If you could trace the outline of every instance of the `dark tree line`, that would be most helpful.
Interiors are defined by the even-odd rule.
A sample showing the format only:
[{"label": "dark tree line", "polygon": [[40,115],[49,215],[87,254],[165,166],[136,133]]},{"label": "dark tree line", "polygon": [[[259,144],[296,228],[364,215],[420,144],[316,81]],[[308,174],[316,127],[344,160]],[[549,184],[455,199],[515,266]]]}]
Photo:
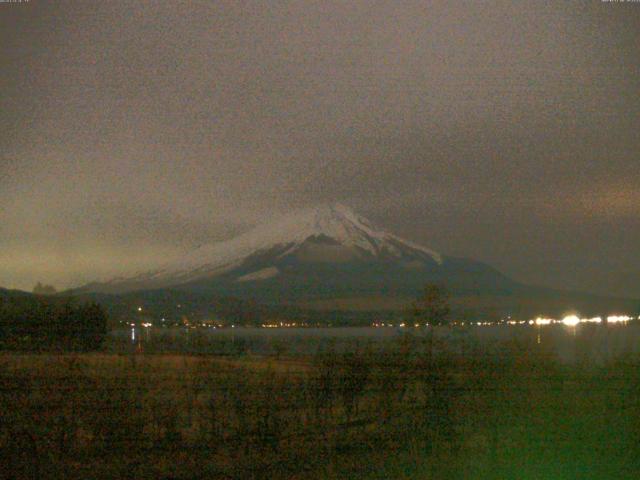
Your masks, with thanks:
[{"label": "dark tree line", "polygon": [[76,304],[70,299],[46,299],[42,297],[29,297],[0,298],[0,348],[19,350],[54,350],[87,351],[98,349],[102,344],[107,332],[107,316],[103,308],[95,303]]}]

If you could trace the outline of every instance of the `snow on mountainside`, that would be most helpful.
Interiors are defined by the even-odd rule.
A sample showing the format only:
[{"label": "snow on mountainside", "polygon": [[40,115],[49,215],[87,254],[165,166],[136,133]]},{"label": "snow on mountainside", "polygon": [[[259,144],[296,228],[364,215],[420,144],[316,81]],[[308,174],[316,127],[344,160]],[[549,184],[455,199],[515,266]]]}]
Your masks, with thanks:
[{"label": "snow on mountainside", "polygon": [[585,295],[527,286],[511,279],[489,265],[470,259],[444,256],[375,227],[345,206],[333,205],[297,212],[257,227],[231,240],[201,246],[158,269],[126,278],[118,278],[105,283],[93,283],[76,290],[75,294],[117,294],[97,297],[120,308],[129,299],[147,298],[148,305],[166,310],[176,303],[186,307],[179,312],[216,312],[223,297],[247,300],[263,305],[296,306],[306,309],[326,309],[332,311],[384,311],[401,309],[429,283],[442,283],[460,301],[457,308],[465,315],[476,315],[481,312],[491,318],[500,318],[507,315],[537,316],[541,310],[550,315],[578,309],[586,314],[594,316],[607,309],[619,310],[621,304],[626,310],[633,302],[621,302]]},{"label": "snow on mountainside", "polygon": [[[203,245],[157,270],[139,274],[127,279],[115,279],[102,285],[120,285],[126,289],[126,285],[142,287],[168,286],[221,275],[242,265],[248,258],[268,252],[276,252],[277,259],[293,254],[314,239],[323,240],[341,248],[343,254],[346,249],[351,255],[361,259],[384,258],[419,258],[431,261],[440,266],[443,261],[441,255],[431,250],[400,238],[395,235],[375,228],[369,221],[355,213],[348,207],[337,204],[302,211],[287,215],[273,222],[258,226],[246,233],[227,241]],[[267,278],[278,274],[277,270],[273,268],[255,278]],[[237,280],[244,281],[254,278],[250,276]]]}]

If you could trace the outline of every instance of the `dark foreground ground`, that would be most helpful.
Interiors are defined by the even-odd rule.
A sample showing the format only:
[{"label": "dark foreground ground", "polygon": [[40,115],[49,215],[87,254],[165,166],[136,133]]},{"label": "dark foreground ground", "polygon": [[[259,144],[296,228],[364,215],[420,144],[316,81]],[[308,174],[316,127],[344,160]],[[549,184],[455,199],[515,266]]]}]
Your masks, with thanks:
[{"label": "dark foreground ground", "polygon": [[310,356],[191,356],[134,354],[124,355],[0,354],[0,466],[2,478],[65,479],[150,478],[200,479],[417,479],[640,479],[640,360],[628,356],[597,366],[586,361],[563,366],[543,346],[509,342],[465,348],[465,354],[454,354],[424,338],[407,337],[379,348],[354,344],[350,350],[336,353],[329,350]]}]

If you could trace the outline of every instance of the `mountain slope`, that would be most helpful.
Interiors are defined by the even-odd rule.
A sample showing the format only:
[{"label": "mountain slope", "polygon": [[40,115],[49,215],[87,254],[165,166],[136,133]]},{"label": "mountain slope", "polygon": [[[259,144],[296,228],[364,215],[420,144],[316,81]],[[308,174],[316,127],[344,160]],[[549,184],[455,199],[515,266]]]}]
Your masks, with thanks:
[{"label": "mountain slope", "polygon": [[267,319],[277,312],[289,311],[296,319],[302,310],[330,316],[336,313],[334,320],[360,312],[370,312],[366,320],[399,310],[410,304],[426,283],[443,283],[451,291],[454,314],[459,317],[497,319],[512,315],[523,319],[539,315],[561,316],[573,310],[590,316],[637,311],[637,300],[619,299],[524,285],[510,279],[486,264],[471,260],[446,256],[382,230],[344,206],[334,205],[295,213],[259,227],[228,241],[203,245],[157,269],[103,283],[93,283],[74,292],[99,297],[106,303],[127,312],[132,311],[130,303],[145,299],[144,304],[157,306],[162,315],[186,313],[203,316],[225,310],[225,305],[236,305],[229,298],[236,297],[243,307],[233,306],[233,311],[253,311],[248,305],[260,305]]},{"label": "mountain slope", "polygon": [[35,296],[32,293],[20,290],[11,289],[7,289],[0,287],[0,298],[22,298],[31,297]]},{"label": "mountain slope", "polygon": [[163,288],[174,288],[251,298],[270,303],[282,303],[319,298],[371,295],[414,295],[427,282],[445,283],[458,293],[507,292],[518,285],[487,265],[475,261],[443,256],[432,250],[375,227],[367,220],[343,205],[325,206],[288,215],[274,222],[262,225],[229,241],[203,245],[157,270],[141,273],[132,277],[116,279],[106,283],[87,285],[82,291],[116,293]]}]

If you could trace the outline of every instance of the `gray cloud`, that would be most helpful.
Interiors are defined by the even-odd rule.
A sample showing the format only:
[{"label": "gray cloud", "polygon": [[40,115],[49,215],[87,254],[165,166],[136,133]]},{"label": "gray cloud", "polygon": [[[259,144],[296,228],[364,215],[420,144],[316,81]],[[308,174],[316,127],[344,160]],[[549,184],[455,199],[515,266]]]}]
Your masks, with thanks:
[{"label": "gray cloud", "polygon": [[428,2],[424,1],[278,2],[63,2],[0,5],[0,203],[1,285],[29,287],[39,279],[60,286],[144,267],[194,243],[226,237],[280,211],[327,201],[346,202],[385,226],[443,252],[486,260],[519,279],[557,286],[596,288],[592,279],[637,270],[640,204],[635,186],[639,179],[637,119],[640,114],[639,5],[592,2]]}]

